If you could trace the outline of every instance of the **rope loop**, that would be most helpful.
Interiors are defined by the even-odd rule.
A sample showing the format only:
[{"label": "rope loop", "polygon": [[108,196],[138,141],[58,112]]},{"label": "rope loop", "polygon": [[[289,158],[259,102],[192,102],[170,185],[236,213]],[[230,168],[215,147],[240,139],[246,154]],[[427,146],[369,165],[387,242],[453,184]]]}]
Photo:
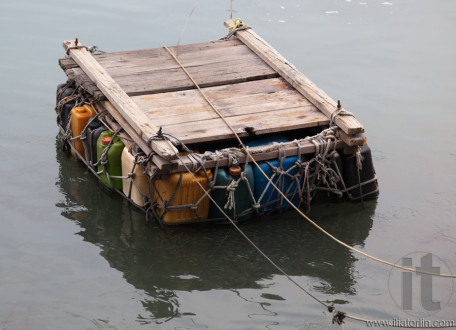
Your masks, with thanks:
[{"label": "rope loop", "polygon": [[337,116],[350,116],[354,117],[354,114],[342,108],[341,104],[339,99],[338,102],[336,110],[331,114],[330,119],[330,127],[333,126],[334,121]]}]

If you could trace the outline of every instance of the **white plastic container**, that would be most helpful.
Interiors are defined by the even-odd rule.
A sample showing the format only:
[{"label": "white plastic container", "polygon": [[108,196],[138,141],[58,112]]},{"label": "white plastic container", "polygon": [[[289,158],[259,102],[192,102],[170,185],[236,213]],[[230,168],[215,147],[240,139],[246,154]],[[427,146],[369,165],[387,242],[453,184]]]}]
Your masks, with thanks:
[{"label": "white plastic container", "polygon": [[[127,179],[123,179],[123,193],[133,201],[137,205],[141,207],[145,205],[144,196],[150,199],[150,194],[153,190],[148,181],[141,166],[137,164],[134,170],[134,175],[133,179],[129,178]],[[132,172],[135,157],[128,151],[128,148],[124,148],[122,154],[121,158],[122,170],[122,176],[126,176]]]}]

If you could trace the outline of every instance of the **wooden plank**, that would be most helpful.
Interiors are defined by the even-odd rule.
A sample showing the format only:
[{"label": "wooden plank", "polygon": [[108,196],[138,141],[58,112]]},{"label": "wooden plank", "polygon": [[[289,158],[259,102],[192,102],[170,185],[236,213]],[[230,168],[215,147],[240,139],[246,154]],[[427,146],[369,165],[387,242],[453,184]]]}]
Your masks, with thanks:
[{"label": "wooden plank", "polygon": [[[159,174],[163,174],[186,171],[185,165],[191,168],[192,162],[185,156],[179,158],[179,159],[168,162],[164,162],[157,157],[154,156],[153,161],[154,165],[160,170]],[[253,158],[257,161],[262,161],[276,159],[279,157],[279,150],[269,151],[271,152],[256,153],[257,150],[261,150],[265,146],[255,147],[249,148]],[[315,154],[316,150],[315,145],[310,141],[300,141],[301,155],[310,154]],[[284,146],[284,152],[286,157],[294,156],[298,156],[298,149],[297,144],[291,144]],[[219,160],[219,167],[228,166],[230,161],[228,158],[221,156]],[[241,151],[236,153],[240,164],[244,164],[246,159],[245,154]],[[217,162],[214,160],[205,160],[205,168],[214,168]],[[346,146],[342,140],[336,138],[336,149],[340,149]]]},{"label": "wooden plank", "polygon": [[121,115],[113,105],[108,101],[98,102],[93,104],[99,113],[104,110],[108,111],[111,115],[116,121],[133,140],[144,153],[147,154],[151,153],[152,151],[150,147],[147,144],[141,137],[131,126]]},{"label": "wooden plank", "polygon": [[[315,109],[312,104],[281,78],[273,78],[230,85],[204,88],[204,92],[222,114],[226,117],[247,114],[253,114],[268,111],[302,107],[304,109],[309,106]],[[131,97],[133,101],[140,107],[153,122],[160,126],[198,121],[217,118],[219,117],[202,97],[197,90],[184,91]]]},{"label": "wooden plank", "polygon": [[[194,79],[198,81],[199,85],[203,87],[228,84],[252,80],[264,79],[266,77],[278,77],[279,75],[269,68],[263,66],[258,59],[253,58],[240,63],[237,61],[230,61],[219,63],[213,63],[192,67],[188,67],[184,64]],[[180,67],[164,70],[143,70],[142,72],[120,76],[114,74],[113,78],[131,94],[135,93],[137,89],[140,93],[151,93],[181,90],[195,88]]]},{"label": "wooden plank", "polygon": [[339,128],[336,132],[336,135],[344,141],[348,147],[359,146],[365,145],[367,142],[367,140],[364,134],[362,133],[352,135],[348,135],[341,130]]},{"label": "wooden plank", "polygon": [[[122,65],[129,61],[135,62],[145,58],[152,58],[161,56],[165,59],[169,58],[166,51],[162,48],[156,48],[152,49],[148,49],[132,50],[102,53],[93,55],[98,62],[105,68],[109,68],[111,64],[115,66],[119,65],[122,61]],[[218,40],[207,42],[184,45],[180,45],[179,47],[168,47],[180,55],[188,55],[193,56],[199,53],[204,52],[208,49],[216,49],[225,50],[228,54],[228,47],[230,51],[237,46],[245,47],[245,44],[234,38],[229,40]],[[71,68],[78,67],[78,65],[71,57],[67,57],[59,59],[59,64],[64,71]]]},{"label": "wooden plank", "polygon": [[[127,64],[130,62],[135,63],[150,59],[151,60],[171,60],[167,52],[162,46],[158,48],[112,52],[95,55],[98,62],[107,68],[118,65],[122,62],[122,65]],[[203,56],[214,49],[223,51],[224,53],[228,54],[237,47],[245,48],[244,44],[238,40],[234,39],[230,40],[218,40],[200,43],[197,43],[185,45],[181,45],[176,48],[175,46],[170,46],[169,48],[180,56],[186,56],[192,58]]]},{"label": "wooden plank", "polygon": [[[74,40],[63,41],[64,49],[68,51],[70,55],[78,64],[109,100],[119,112],[122,116],[140,136],[144,142],[157,133],[158,129],[153,125],[139,108],[89,53],[83,48],[71,49],[77,45]],[[176,159],[177,149],[168,145],[165,141],[152,141],[151,145],[153,150],[158,153],[163,157],[167,159]]]},{"label": "wooden plank", "polygon": [[[228,84],[251,80],[275,77],[279,76],[273,69],[257,56],[246,46],[237,40],[234,44],[232,41],[220,41],[194,45],[181,46],[177,48],[178,55],[185,66],[202,87]],[[106,53],[99,55],[94,55],[99,63],[125,92],[130,96],[181,90],[195,88],[193,84],[166,50],[161,48],[157,49],[112,53]],[[98,89],[86,75],[67,59],[61,59],[60,64],[71,80],[70,75],[92,95],[98,95]],[[170,48],[176,50],[175,46]]]},{"label": "wooden plank", "polygon": [[[160,49],[160,57],[144,57],[124,58],[121,60],[109,59],[109,61],[98,61],[113,77],[118,77],[124,75],[132,75],[143,72],[144,70],[152,72],[180,68],[174,60],[170,58],[168,53]],[[246,45],[234,47],[228,50],[224,48],[208,49],[203,52],[186,54],[178,54],[179,58],[188,68],[206,66],[212,64],[224,65],[226,63],[237,62],[236,65],[243,65],[245,61],[251,61],[260,60]],[[265,67],[267,67],[264,62],[258,62]],[[273,70],[268,67],[271,72]],[[230,66],[234,66],[232,63]]]},{"label": "wooden plank", "polygon": [[[136,148],[138,146],[137,145],[132,137],[125,133],[122,133],[118,135],[118,136],[124,144],[127,149],[131,152],[133,152],[131,150]],[[123,128],[126,133],[125,127],[122,127],[113,117],[108,115],[105,118],[111,129],[118,130],[118,129]],[[148,171],[154,172],[158,168],[157,167],[154,163],[150,162],[149,161],[147,165]],[[177,164],[172,164],[168,161],[162,158],[163,160],[163,164],[167,164],[167,168],[172,169],[177,168]],[[98,108],[102,108],[102,104],[98,103]],[[150,153],[150,149],[146,144],[146,150],[148,149]],[[145,152],[144,150],[143,148],[143,152]],[[111,107],[113,107],[112,104]]]},{"label": "wooden plank", "polygon": [[[198,80],[201,87],[213,86],[243,82],[249,80],[255,80],[269,78],[279,76],[276,72],[262,64],[259,59],[254,58],[250,61],[245,61],[241,63],[235,61],[222,63],[203,65],[196,67],[189,68],[190,73]],[[180,67],[167,70],[143,70],[139,73],[117,76],[113,73],[112,77],[126,93],[130,96],[158,93],[191,89],[195,88],[193,84]],[[85,89],[94,96],[97,95],[98,88],[79,68],[67,69],[67,75],[71,79],[76,80]],[[70,72],[73,77],[70,77]]]},{"label": "wooden plank", "polygon": [[[279,132],[309,127],[328,125],[329,121],[321,112],[312,105],[310,106],[279,110],[275,110],[264,112],[260,114],[246,114],[227,118],[235,131],[241,138],[250,135],[249,131],[257,135],[275,132]],[[163,131],[174,136],[186,144],[220,140],[234,138],[234,134],[220,118],[163,126]]]},{"label": "wooden plank", "polygon": [[[332,99],[322,90],[316,86],[313,82],[300,72],[271,46],[251,29],[241,30],[236,32],[236,37],[239,39],[275,70],[310,101],[329,118],[333,112],[337,110],[337,103]],[[348,135],[361,133],[365,131],[363,127],[353,116],[336,116],[335,123]],[[224,22],[226,27],[234,27],[234,20],[229,20]]]}]

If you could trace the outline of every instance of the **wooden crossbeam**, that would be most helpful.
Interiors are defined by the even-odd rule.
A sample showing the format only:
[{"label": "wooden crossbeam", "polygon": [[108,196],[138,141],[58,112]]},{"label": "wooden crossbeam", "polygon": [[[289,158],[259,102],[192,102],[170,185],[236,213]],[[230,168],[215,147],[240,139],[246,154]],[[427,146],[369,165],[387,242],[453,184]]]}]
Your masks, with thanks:
[{"label": "wooden crossbeam", "polygon": [[[63,42],[64,48],[80,67],[102,92],[119,113],[134,130],[142,140],[137,145],[146,142],[158,132],[158,128],[153,125],[149,119],[141,110],[120,87],[106,71],[87,50],[74,40],[68,40]],[[176,159],[178,151],[176,148],[170,146],[166,141],[158,140],[152,140],[151,145],[152,149],[163,158],[168,159]],[[109,112],[109,105],[107,109]]]},{"label": "wooden crossbeam", "polygon": [[[323,113],[329,118],[337,109],[337,103],[318,87],[280,54],[270,45],[263,39],[259,36],[251,29],[238,30],[235,35],[240,40],[254,52],[258,56],[262,59],[311,102]],[[335,124],[344,131],[348,135],[363,133],[365,128],[352,116],[336,116],[335,120]],[[232,19],[224,22],[225,26],[229,28],[235,27],[235,23]]]},{"label": "wooden crossbeam", "polygon": [[[156,155],[153,156],[153,165],[150,169],[151,175],[155,169],[155,165],[160,170],[159,174],[164,174],[176,172],[182,172],[186,171],[186,168],[191,168],[193,163],[187,156],[182,156],[177,160],[167,161]],[[275,150],[268,152],[255,153],[256,151],[264,149],[266,146],[258,146],[256,147],[250,147],[249,150],[253,158],[257,161],[262,161],[276,159],[279,157],[279,151]],[[308,140],[300,142],[301,155],[310,154],[315,154],[316,150],[315,144]],[[284,154],[286,157],[297,156],[299,150],[296,143],[290,143],[284,147]],[[220,167],[229,165],[230,159],[227,157],[220,156],[218,163]],[[240,164],[244,164],[247,156],[240,150],[236,153]],[[207,160],[204,164],[205,168],[213,168],[217,165],[217,161],[213,160]],[[347,146],[342,140],[337,138],[335,142],[336,144],[336,149],[346,148]]]}]

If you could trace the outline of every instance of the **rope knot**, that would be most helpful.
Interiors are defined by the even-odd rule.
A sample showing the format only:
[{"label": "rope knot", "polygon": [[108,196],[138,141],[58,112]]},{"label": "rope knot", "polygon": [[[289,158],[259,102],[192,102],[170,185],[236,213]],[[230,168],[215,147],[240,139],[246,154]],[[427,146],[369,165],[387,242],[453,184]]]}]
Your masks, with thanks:
[{"label": "rope knot", "polygon": [[162,127],[160,125],[159,129],[156,134],[150,137],[147,141],[147,145],[152,148],[151,145],[152,141],[161,140],[165,140],[165,137],[162,131]]},{"label": "rope knot", "polygon": [[336,324],[341,325],[345,323],[344,320],[345,316],[346,318],[346,313],[345,313],[341,311],[335,311],[333,315],[332,322],[332,324]]},{"label": "rope knot", "polygon": [[233,209],[234,206],[235,208],[235,193],[237,186],[238,188],[239,180],[234,181],[234,179],[226,188],[227,193],[228,191],[227,201],[225,205],[224,206],[225,209],[229,209],[229,210]]},{"label": "rope knot", "polygon": [[235,20],[234,18],[234,26],[231,26],[227,29],[231,30],[235,30],[239,28],[247,26],[245,23],[244,24],[240,18],[236,18]]}]

